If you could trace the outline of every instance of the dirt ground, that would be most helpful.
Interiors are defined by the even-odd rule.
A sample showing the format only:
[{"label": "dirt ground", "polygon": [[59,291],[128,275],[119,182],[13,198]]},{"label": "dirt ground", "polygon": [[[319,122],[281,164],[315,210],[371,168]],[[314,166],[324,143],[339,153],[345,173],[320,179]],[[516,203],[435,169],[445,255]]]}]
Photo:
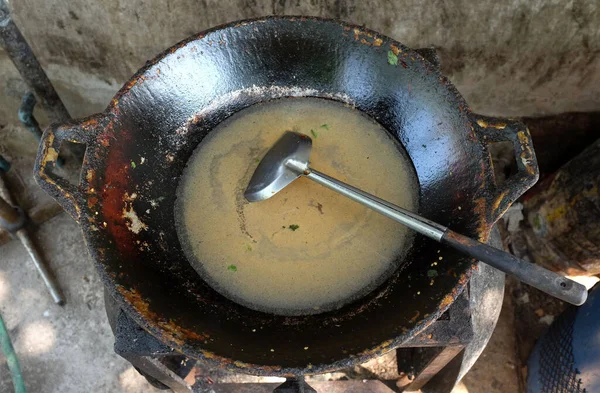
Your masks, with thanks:
[{"label": "dirt ground", "polygon": [[518,369],[519,365],[516,355],[516,346],[514,308],[514,302],[512,296],[506,291],[501,313],[494,332],[487,346],[478,360],[462,380],[464,387],[457,387],[453,393],[494,393],[523,392],[518,381]]}]

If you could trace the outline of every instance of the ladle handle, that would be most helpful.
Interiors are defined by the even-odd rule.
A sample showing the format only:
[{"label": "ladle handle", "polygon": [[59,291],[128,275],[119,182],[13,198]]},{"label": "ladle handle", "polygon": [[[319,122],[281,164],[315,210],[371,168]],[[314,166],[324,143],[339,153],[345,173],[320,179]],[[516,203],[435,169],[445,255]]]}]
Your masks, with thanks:
[{"label": "ladle handle", "polygon": [[312,169],[304,171],[304,176],[347,197],[416,231],[432,239],[447,245],[465,254],[490,265],[550,295],[572,304],[579,305],[583,304],[587,298],[587,289],[582,285],[558,274],[531,263],[522,260],[508,253],[472,239],[451,230],[446,227],[426,219],[416,214],[383,200],[322,173]]},{"label": "ladle handle", "polygon": [[515,277],[521,281],[546,293],[566,302],[576,305],[582,305],[587,299],[587,291],[586,287],[576,282],[540,266],[535,264],[524,261],[511,254],[475,240],[448,229],[440,242],[449,246],[459,251]]}]

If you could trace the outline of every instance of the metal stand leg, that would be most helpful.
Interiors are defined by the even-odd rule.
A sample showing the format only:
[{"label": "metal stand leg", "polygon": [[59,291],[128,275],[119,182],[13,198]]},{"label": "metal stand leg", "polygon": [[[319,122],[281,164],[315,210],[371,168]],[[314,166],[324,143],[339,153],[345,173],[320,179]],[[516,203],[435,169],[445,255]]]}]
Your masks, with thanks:
[{"label": "metal stand leg", "polygon": [[473,337],[473,331],[469,306],[468,291],[465,291],[435,323],[419,335],[396,350],[399,371],[415,377],[409,385],[404,387],[403,391],[407,392],[416,391],[422,388],[465,348]]},{"label": "metal stand leg", "polygon": [[415,348],[411,358],[413,365],[421,365],[416,367],[420,369],[412,382],[408,386],[404,388],[403,392],[410,392],[417,391],[423,387],[449,363],[453,359],[465,348],[461,345],[453,346],[429,348]]},{"label": "metal stand leg", "polygon": [[[159,341],[144,330],[133,321],[120,309],[107,306],[107,313],[116,312],[117,316],[109,316],[115,337],[114,351],[128,361],[155,387],[159,389],[171,389],[176,393],[193,393],[192,387],[184,379],[195,364],[194,360],[185,357]],[[106,295],[107,303],[111,301]]]},{"label": "metal stand leg", "polygon": [[303,377],[298,377],[296,378],[289,378],[282,384],[274,389],[273,393],[317,393],[317,391],[307,384]]},{"label": "metal stand leg", "polygon": [[[47,267],[43,259],[41,254],[31,239],[25,227],[26,221],[26,216],[20,209],[13,207],[17,205],[12,199],[9,189],[5,186],[3,172],[4,171],[0,170],[0,226],[19,239],[29,254],[53,299],[56,304],[63,305],[65,301],[63,294],[58,286],[54,277]],[[7,202],[2,198],[2,194],[9,200]]]}]

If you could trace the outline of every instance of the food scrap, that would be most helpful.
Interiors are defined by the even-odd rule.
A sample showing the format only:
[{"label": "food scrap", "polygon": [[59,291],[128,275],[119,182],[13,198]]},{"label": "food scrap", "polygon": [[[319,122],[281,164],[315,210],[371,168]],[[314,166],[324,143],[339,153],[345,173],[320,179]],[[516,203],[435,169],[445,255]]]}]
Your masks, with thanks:
[{"label": "food scrap", "polygon": [[290,224],[288,228],[292,230],[293,231],[297,231],[295,230],[299,229],[299,225],[293,224],[291,226]]},{"label": "food scrap", "polygon": [[227,268],[227,270],[234,272],[237,272],[237,268],[236,266],[232,264],[233,265],[229,265]]},{"label": "food scrap", "polygon": [[398,58],[396,54],[394,54],[394,52],[390,50],[391,51],[388,51],[387,59],[389,64],[392,65],[397,65],[398,63]]}]

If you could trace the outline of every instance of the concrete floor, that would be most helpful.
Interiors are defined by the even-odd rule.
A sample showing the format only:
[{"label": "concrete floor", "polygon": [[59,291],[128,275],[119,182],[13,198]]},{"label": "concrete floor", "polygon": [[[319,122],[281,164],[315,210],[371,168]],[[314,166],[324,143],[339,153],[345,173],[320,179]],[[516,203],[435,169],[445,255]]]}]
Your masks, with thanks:
[{"label": "concrete floor", "polygon": [[[0,248],[0,311],[6,323],[20,362],[28,392],[66,393],[73,392],[105,393],[114,392],[141,393],[153,390],[132,366],[112,351],[114,339],[105,315],[102,285],[95,271],[76,223],[64,213],[43,224],[36,235],[36,242],[40,245],[66,296],[67,304],[63,307],[54,304],[21,244],[14,240]],[[13,387],[4,358],[0,363],[0,392],[11,392]]]},{"label": "concrete floor", "polygon": [[[41,225],[35,237],[66,295],[67,303],[64,307],[54,305],[20,242],[12,241],[0,248],[0,309],[18,355],[28,392],[64,393],[79,392],[97,393],[120,392],[129,393],[156,392],[132,366],[113,352],[113,337],[105,315],[102,285],[88,255],[77,224],[63,213]],[[488,346],[479,360],[454,393],[519,393],[516,365],[512,302],[509,297],[505,303],[498,326]],[[395,373],[394,357],[381,357],[364,365],[367,369],[386,375]],[[0,392],[12,392],[12,384],[5,361],[0,353]],[[245,377],[244,381],[253,382],[252,377]],[[334,374],[322,378],[337,378]]]}]

